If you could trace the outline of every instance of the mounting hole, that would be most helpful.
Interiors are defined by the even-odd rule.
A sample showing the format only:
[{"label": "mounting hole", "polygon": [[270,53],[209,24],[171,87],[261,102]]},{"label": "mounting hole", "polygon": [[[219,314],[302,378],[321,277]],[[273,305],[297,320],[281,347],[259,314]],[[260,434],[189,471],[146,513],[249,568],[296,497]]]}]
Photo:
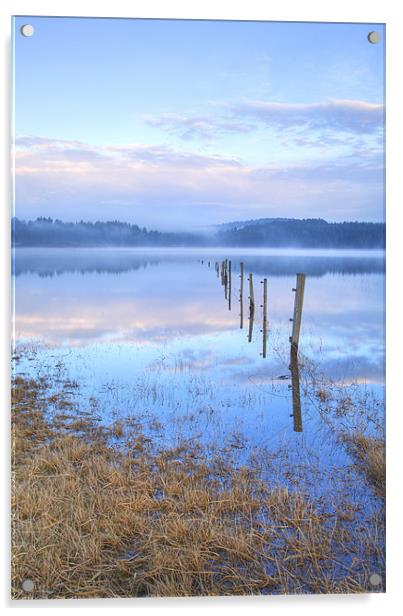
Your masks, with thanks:
[{"label": "mounting hole", "polygon": [[25,37],[31,37],[34,33],[34,27],[30,24],[24,24],[20,29],[21,34]]},{"label": "mounting hole", "polygon": [[22,583],[22,589],[26,592],[32,592],[34,589],[34,582],[30,579],[25,579]]},{"label": "mounting hole", "polygon": [[379,32],[375,31],[373,31],[368,34],[368,40],[371,44],[375,44],[379,43],[380,39],[380,35]]},{"label": "mounting hole", "polygon": [[369,579],[371,585],[374,586],[378,586],[382,583],[382,579],[380,575],[375,573],[371,575]]}]

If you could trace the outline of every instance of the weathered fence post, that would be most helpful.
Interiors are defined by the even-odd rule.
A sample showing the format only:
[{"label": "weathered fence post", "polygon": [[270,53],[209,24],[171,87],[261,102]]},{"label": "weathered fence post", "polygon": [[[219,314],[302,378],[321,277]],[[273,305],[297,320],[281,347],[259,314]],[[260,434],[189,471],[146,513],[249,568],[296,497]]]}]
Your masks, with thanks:
[{"label": "weathered fence post", "polygon": [[294,311],[293,318],[291,319],[293,323],[292,332],[290,339],[291,344],[296,346],[297,350],[298,348],[301,325],[302,314],[304,294],[305,282],[306,275],[302,273],[297,273],[297,279],[296,288],[292,290],[295,291]]},{"label": "weathered fence post", "polygon": [[263,325],[262,329],[263,339],[263,353],[262,351],[263,358],[266,358],[267,344],[267,278],[264,278],[263,283],[263,306],[262,304],[263,312]]},{"label": "weathered fence post", "polygon": [[249,275],[249,324],[248,341],[250,342],[252,341],[253,325],[255,308],[254,297],[253,280],[253,276],[251,272]]},{"label": "weathered fence post", "polygon": [[228,299],[228,261],[229,260],[225,259],[224,266],[224,285],[225,295],[225,299]]},{"label": "weathered fence post", "polygon": [[251,310],[253,307],[253,312],[255,307],[254,297],[253,278],[253,276],[251,272],[249,275],[249,292],[250,308]]},{"label": "weathered fence post", "polygon": [[243,294],[244,274],[244,264],[242,261],[240,264],[240,317],[240,329],[243,329]]},{"label": "weathered fence post", "polygon": [[232,265],[231,260],[229,260],[228,265],[228,308],[231,312],[231,303],[232,285]]}]

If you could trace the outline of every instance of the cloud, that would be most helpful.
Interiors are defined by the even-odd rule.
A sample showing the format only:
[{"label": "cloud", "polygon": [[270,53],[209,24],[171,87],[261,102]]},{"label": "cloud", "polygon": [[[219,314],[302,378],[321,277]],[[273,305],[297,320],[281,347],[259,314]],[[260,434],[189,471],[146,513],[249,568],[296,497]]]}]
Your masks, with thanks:
[{"label": "cloud", "polygon": [[120,218],[153,228],[168,229],[179,229],[245,218],[276,216],[304,217],[319,216],[333,220],[350,219],[381,219],[383,211],[383,160],[376,152],[366,157],[356,158],[348,156],[320,163],[251,166],[236,158],[203,154],[144,144],[98,146],[72,141],[63,141],[32,137],[21,137],[15,154],[16,176],[16,215],[22,217],[49,215],[67,220],[86,218],[90,220]]},{"label": "cloud", "polygon": [[24,135],[26,136],[16,136],[14,142],[16,148],[39,148],[43,146],[48,148],[51,147],[67,147],[82,146],[82,142],[78,141],[71,140],[55,139],[50,139],[45,137]]},{"label": "cloud", "polygon": [[240,167],[240,161],[235,158],[224,157],[219,155],[201,155],[191,152],[179,151],[167,146],[161,146],[137,144],[102,146],[89,145],[78,141],[56,140],[37,137],[27,137],[23,136],[15,139],[17,166],[27,160],[34,170],[36,164],[39,169],[44,170],[62,166],[68,168],[70,161],[72,165],[72,171],[76,170],[75,163],[82,162],[88,164],[101,165],[105,163],[120,167],[136,164],[175,166],[179,165],[186,167],[198,168],[231,166]]},{"label": "cloud", "polygon": [[257,101],[248,101],[232,104],[225,104],[226,108],[236,117],[253,119],[267,126],[279,129],[285,129],[293,127],[302,127],[309,130],[326,129],[337,131],[343,131],[361,134],[375,132],[381,129],[383,125],[384,106],[380,104],[369,103],[364,101],[352,100],[327,100],[329,101],[305,104],[301,103],[288,103]]},{"label": "cloud", "polygon": [[211,140],[221,134],[230,133],[246,133],[251,132],[254,128],[253,124],[223,118],[215,117],[212,115],[183,115],[172,113],[167,113],[157,116],[145,116],[144,121],[151,126],[161,128],[170,134],[174,134],[185,140],[196,138],[208,139]]},{"label": "cloud", "polygon": [[[276,131],[293,130],[297,129],[300,133],[296,137],[302,145],[318,143],[318,139],[325,140],[326,144],[341,142],[340,132],[361,135],[373,134],[381,131],[383,126],[384,105],[355,100],[328,100],[323,102],[309,103],[287,103],[264,101],[246,101],[235,103],[214,103],[215,110],[209,114],[189,114],[165,113],[158,116],[147,116],[143,119],[149,125],[163,130],[186,140],[197,138],[210,140],[227,133],[244,134],[259,130],[265,127]],[[320,136],[313,133],[321,130]]]},{"label": "cloud", "polygon": [[200,168],[225,166],[240,167],[240,161],[235,158],[230,158],[217,155],[201,155],[190,152],[177,151],[170,147],[163,146],[138,145],[135,144],[127,146],[111,147],[107,150],[118,154],[124,160],[165,165],[180,165],[186,167]]}]

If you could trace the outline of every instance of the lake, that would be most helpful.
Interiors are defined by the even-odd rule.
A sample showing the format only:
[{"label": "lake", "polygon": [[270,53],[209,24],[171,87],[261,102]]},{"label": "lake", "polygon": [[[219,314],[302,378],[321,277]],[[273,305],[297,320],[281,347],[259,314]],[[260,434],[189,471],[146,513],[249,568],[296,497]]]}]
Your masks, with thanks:
[{"label": "lake", "polygon": [[[344,448],[338,447],[334,428],[338,420],[333,417],[331,430],[321,414],[320,401],[312,389],[312,370],[316,370],[339,391],[346,391],[378,408],[384,400],[384,283],[384,252],[378,251],[253,250],[215,249],[17,248],[13,263],[15,299],[15,345],[30,350],[15,370],[27,374],[36,371],[53,375],[58,368],[80,384],[79,402],[94,412],[101,422],[122,417],[140,417],[144,428],[158,444],[176,444],[187,438],[232,452],[241,464],[259,448],[280,452],[300,467],[300,479],[319,490],[339,473],[346,479],[352,462]],[[289,358],[289,337],[291,333],[296,272],[306,273],[306,280],[299,353],[303,359],[299,376],[300,418],[295,418]],[[267,357],[262,358],[262,279],[267,278],[268,314]],[[231,306],[216,265],[232,260]],[[252,336],[249,330],[248,273],[253,273],[255,306]],[[241,329],[240,290],[240,262],[244,263],[243,321]],[[339,421],[355,428],[360,419],[354,410]],[[367,498],[362,482],[349,478],[360,499]],[[323,481],[312,482],[313,465],[321,469]]]}]

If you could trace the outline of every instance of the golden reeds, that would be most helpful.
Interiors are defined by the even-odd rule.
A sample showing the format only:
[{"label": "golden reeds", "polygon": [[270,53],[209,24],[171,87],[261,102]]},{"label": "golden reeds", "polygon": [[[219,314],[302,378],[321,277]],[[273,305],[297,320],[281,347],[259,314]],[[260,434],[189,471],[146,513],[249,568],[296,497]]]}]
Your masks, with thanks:
[{"label": "golden reeds", "polygon": [[[56,598],[217,595],[312,592],[366,592],[370,572],[365,563],[357,566],[356,546],[345,529],[342,512],[324,512],[304,495],[260,479],[252,468],[238,468],[219,457],[207,457],[201,447],[187,445],[158,451],[133,422],[116,421],[110,428],[102,428],[72,407],[66,412],[66,394],[51,394],[46,381],[16,377],[13,382],[12,395],[13,453],[12,594],[13,598]],[[354,554],[351,565],[337,563],[335,555],[337,549]],[[33,580],[34,588],[29,592],[23,591],[23,581]]]}]

